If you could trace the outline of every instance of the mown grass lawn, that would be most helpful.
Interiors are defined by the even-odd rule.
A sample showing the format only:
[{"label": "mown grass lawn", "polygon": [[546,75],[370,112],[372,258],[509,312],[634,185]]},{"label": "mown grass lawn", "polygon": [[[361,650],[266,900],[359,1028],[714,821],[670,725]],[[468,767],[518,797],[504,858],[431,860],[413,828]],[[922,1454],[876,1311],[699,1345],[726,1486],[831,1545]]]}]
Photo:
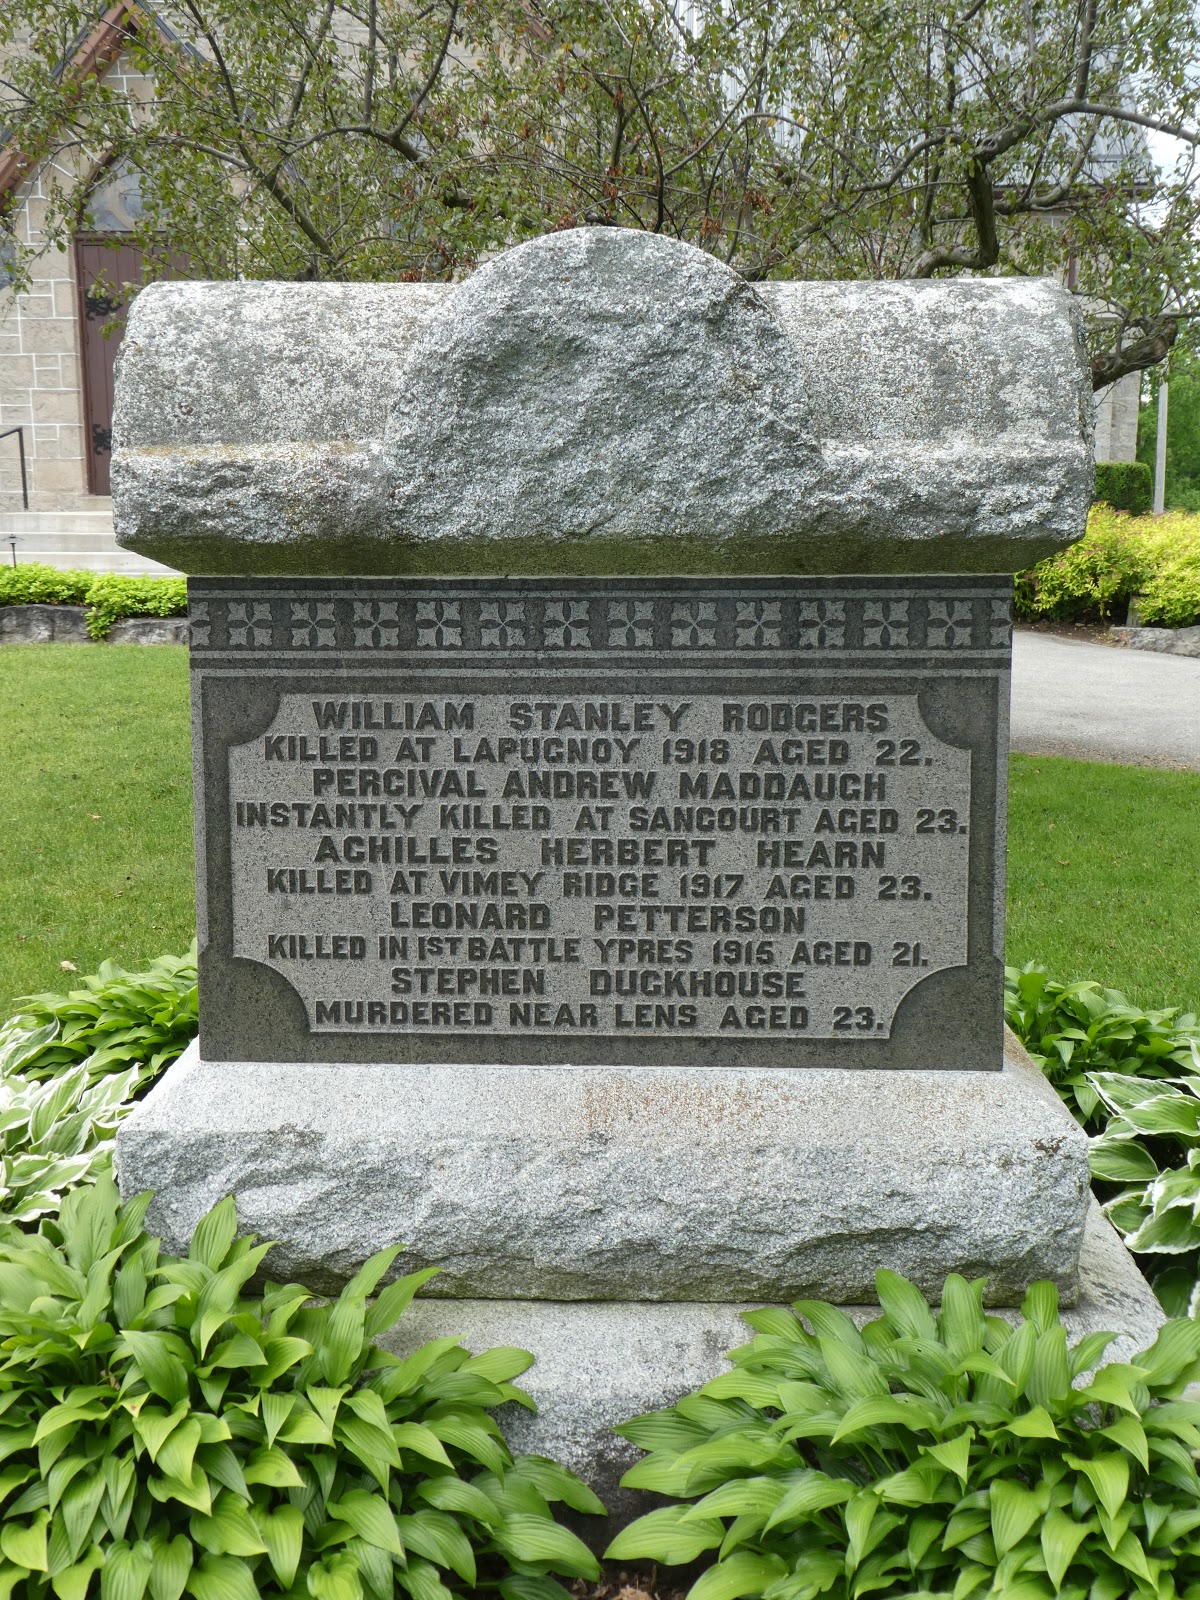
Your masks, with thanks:
[{"label": "mown grass lawn", "polygon": [[[191,790],[186,651],[175,647],[0,647],[0,1019],[17,995],[71,985],[63,960],[87,973],[108,957],[131,969],[159,954],[185,950],[194,929]],[[1009,961],[1040,960],[1059,978],[1093,977],[1147,1006],[1174,1004],[1200,1011],[1200,775],[1015,755],[1010,773]]]},{"label": "mown grass lawn", "polygon": [[43,645],[0,647],[0,1018],[9,1013],[14,995],[70,987],[72,975],[60,966],[66,960],[88,973],[107,957],[133,968],[159,954],[186,950],[194,931],[190,740],[186,651],[180,647]]},{"label": "mown grass lawn", "polygon": [[1060,758],[1013,755],[1010,766],[1007,952],[1010,963],[1038,960],[1059,978],[1093,977],[1146,1007],[1174,1005],[1200,1013],[1200,773],[1078,762]]}]

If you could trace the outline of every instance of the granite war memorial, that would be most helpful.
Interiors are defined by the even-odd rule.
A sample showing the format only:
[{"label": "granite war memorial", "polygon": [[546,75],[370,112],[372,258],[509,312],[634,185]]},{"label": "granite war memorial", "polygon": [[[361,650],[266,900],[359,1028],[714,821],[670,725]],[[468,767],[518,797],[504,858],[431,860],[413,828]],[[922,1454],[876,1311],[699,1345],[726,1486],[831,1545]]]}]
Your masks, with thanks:
[{"label": "granite war memorial", "polygon": [[703,1381],[739,1334],[738,1304],[815,1295],[854,1305],[871,1299],[875,1269],[892,1266],[933,1292],[949,1270],[987,1277],[993,1303],[1012,1306],[1033,1278],[1053,1278],[1082,1326],[1154,1325],[1147,1291],[1090,1205],[1086,1139],[1026,1059],[1004,1048],[1002,992],[1010,574],[1081,534],[1092,491],[1091,396],[1080,331],[1067,294],[1046,281],[749,285],[705,253],[654,235],[581,228],[507,251],[458,286],[163,283],[138,297],[120,361],[113,481],[120,540],[190,574],[201,1036],[119,1134],[124,1190],[155,1189],[152,1224],[176,1245],[224,1193],[235,1192],[243,1226],[277,1242],[271,1269],[332,1290],[383,1244],[406,1242],[405,1266],[440,1265],[412,1326],[533,1349],[541,1416],[521,1423],[523,1445],[559,1455],[607,1489],[622,1456],[610,1424]]}]

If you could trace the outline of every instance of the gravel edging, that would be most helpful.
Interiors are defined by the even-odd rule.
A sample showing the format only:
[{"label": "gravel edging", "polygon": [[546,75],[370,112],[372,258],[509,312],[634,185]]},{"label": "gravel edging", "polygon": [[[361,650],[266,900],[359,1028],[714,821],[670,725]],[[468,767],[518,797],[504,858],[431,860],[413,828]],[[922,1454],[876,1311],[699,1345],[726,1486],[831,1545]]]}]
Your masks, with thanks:
[{"label": "gravel edging", "polygon": [[0,607],[0,644],[28,644],[48,642],[91,644],[186,644],[188,640],[188,622],[186,617],[132,617],[114,621],[106,640],[93,640],[86,630],[86,609],[81,606],[36,603]]}]

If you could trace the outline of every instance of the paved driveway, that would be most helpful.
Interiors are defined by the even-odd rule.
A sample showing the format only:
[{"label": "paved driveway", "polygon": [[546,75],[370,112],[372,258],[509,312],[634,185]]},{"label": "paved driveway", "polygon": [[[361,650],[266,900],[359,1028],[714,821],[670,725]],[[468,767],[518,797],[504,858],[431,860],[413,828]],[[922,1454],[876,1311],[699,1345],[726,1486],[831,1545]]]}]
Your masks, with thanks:
[{"label": "paved driveway", "polygon": [[1139,765],[1200,769],[1200,660],[1113,647],[1018,630],[1014,635],[1011,744],[1016,751]]}]

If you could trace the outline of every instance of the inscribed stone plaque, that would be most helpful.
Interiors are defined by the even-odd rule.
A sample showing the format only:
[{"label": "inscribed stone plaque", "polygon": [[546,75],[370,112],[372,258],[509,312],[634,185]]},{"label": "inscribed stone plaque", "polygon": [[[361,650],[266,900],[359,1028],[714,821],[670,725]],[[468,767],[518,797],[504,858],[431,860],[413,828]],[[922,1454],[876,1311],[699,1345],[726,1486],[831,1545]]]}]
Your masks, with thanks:
[{"label": "inscribed stone plaque", "polygon": [[1008,578],[194,580],[190,581],[198,805],[203,1051],[208,1058],[999,1068],[1005,722],[1008,696]]}]

